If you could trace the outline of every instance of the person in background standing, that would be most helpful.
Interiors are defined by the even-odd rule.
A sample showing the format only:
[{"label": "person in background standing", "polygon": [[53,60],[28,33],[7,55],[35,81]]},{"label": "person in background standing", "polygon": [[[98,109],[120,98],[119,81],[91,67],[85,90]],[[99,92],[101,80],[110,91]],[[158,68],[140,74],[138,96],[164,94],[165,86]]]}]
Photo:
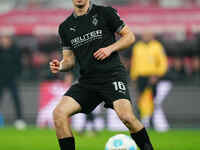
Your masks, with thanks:
[{"label": "person in background standing", "polygon": [[166,99],[170,92],[173,87],[173,79],[170,71],[168,71],[166,75],[160,79],[158,83],[157,84],[156,90],[157,90],[154,100],[154,110],[152,118],[152,121],[154,129],[159,132],[165,132],[169,130],[170,126],[170,125],[165,114],[163,107],[163,103]]},{"label": "person in background standing", "polygon": [[0,103],[2,100],[2,98],[4,90],[7,89],[10,91],[14,105],[16,113],[16,119],[14,123],[15,127],[18,129],[24,129],[26,126],[26,124],[24,120],[23,120],[21,104],[21,100],[19,94],[18,86],[17,81],[18,77],[19,77],[22,70],[21,59],[21,55],[19,50],[15,44],[13,42],[12,38],[9,36],[2,36],[0,39],[0,69],[1,67],[0,74]]},{"label": "person in background standing", "polygon": [[130,73],[131,79],[137,81],[137,88],[139,92],[138,106],[139,108],[141,120],[144,125],[147,129],[150,125],[150,120],[152,116],[154,107],[153,104],[153,98],[155,97],[156,93],[156,86],[158,82],[160,77],[161,77],[166,73],[168,66],[167,58],[165,54],[164,49],[161,43],[158,41],[154,39],[154,36],[151,32],[147,31],[142,34],[142,40],[138,41],[134,46],[132,50],[131,64]]}]

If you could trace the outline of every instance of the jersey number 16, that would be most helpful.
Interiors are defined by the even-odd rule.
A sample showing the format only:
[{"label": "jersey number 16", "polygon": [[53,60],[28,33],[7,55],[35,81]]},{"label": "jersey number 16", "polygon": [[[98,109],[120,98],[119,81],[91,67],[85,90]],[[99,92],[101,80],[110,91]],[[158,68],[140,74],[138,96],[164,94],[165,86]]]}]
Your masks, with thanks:
[{"label": "jersey number 16", "polygon": [[113,82],[113,84],[115,88],[116,91],[121,90],[126,90],[126,88],[123,82],[119,81],[117,82]]}]

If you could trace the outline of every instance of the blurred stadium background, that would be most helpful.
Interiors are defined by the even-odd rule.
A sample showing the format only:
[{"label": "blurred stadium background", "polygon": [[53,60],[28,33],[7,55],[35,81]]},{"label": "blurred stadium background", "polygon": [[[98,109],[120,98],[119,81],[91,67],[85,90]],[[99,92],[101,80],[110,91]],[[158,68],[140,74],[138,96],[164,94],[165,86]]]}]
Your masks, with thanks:
[{"label": "blurred stadium background", "polygon": [[[169,94],[164,103],[164,110],[172,128],[177,129],[183,128],[186,129],[200,129],[200,42],[200,0],[92,0],[96,3],[110,5],[118,9],[120,15],[136,35],[138,41],[143,30],[149,30],[153,32],[158,40],[163,44],[168,57],[169,69],[173,69],[176,77],[173,81],[173,86],[172,90]],[[19,82],[19,93],[21,98],[23,117],[27,124],[33,126],[40,126],[38,122],[38,111],[45,106],[52,97],[52,94],[47,88],[52,86],[53,91],[59,91],[53,94],[58,96],[66,86],[62,85],[55,80],[55,85],[46,81],[57,79],[65,80],[65,74],[58,77],[52,76],[49,71],[48,62],[54,58],[60,58],[60,47],[57,32],[58,25],[72,12],[72,5],[71,0],[0,0],[0,36],[3,37],[9,35],[17,46],[21,53],[21,73],[18,78]],[[15,111],[11,98],[8,92],[4,92],[0,106],[0,118],[5,122],[0,126],[12,126],[16,118]],[[122,60],[130,71],[129,64],[132,51],[132,46],[126,50],[120,53]],[[103,127],[109,129],[108,115],[102,110],[103,119],[107,120]],[[129,87],[133,96],[135,94],[134,87]],[[76,79],[78,74],[75,69],[73,73]],[[6,72],[6,67],[2,69]],[[115,126],[120,125],[115,123]],[[60,90],[54,90],[55,88]],[[0,133],[1,138],[1,130]]]}]

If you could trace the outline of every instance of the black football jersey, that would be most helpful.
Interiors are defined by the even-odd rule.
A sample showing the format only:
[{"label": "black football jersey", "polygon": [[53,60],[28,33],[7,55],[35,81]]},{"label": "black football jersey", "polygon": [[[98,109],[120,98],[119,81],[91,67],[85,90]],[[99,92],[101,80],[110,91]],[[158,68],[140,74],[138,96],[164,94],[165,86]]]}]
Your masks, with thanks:
[{"label": "black football jersey", "polygon": [[113,52],[109,57],[104,60],[98,60],[92,55],[101,48],[106,47],[111,44],[115,42],[115,33],[120,31],[125,25],[118,15],[116,10],[111,7],[100,6],[98,5],[90,4],[90,6],[87,13],[81,16],[77,16],[74,12],[59,26],[59,33],[61,40],[63,49],[68,49],[73,51],[78,62],[80,66],[80,76],[81,76],[80,80],[85,80],[93,82],[104,81],[109,79],[114,80],[115,77],[125,76],[127,75],[125,69],[121,63],[118,52]]}]

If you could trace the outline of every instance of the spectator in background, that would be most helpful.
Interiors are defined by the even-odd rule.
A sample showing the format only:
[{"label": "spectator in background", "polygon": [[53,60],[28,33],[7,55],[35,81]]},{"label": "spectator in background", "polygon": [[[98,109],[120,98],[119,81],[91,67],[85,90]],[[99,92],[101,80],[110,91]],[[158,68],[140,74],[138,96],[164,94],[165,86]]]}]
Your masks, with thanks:
[{"label": "spectator in background", "polygon": [[170,72],[173,80],[177,83],[181,82],[181,83],[187,79],[187,73],[183,63],[183,58],[180,56],[175,56],[174,58],[172,67],[170,68]]},{"label": "spectator in background", "polygon": [[95,135],[97,132],[95,125],[95,119],[96,115],[92,112],[86,115],[86,119],[82,129],[79,133],[81,135],[85,134],[87,129],[87,125],[90,124],[91,125],[91,129],[90,130],[89,135]]},{"label": "spectator in background", "polygon": [[194,78],[194,80],[199,80],[200,78],[200,60],[199,56],[193,56],[192,67],[192,74]]},{"label": "spectator in background", "polygon": [[196,47],[194,49],[192,59],[193,59],[192,62],[192,76],[195,81],[200,81],[200,34],[199,32],[196,36],[196,45],[195,45]]},{"label": "spectator in background", "polygon": [[156,86],[159,79],[161,77],[166,73],[168,67],[167,58],[165,54],[164,49],[162,45],[159,41],[155,40],[153,34],[147,31],[142,34],[142,40],[137,42],[134,46],[132,54],[131,63],[130,73],[132,80],[137,80],[137,88],[139,91],[139,96],[138,105],[139,107],[141,120],[145,126],[145,127],[149,127],[150,125],[150,120],[152,116],[153,110],[153,98],[156,94]]},{"label": "spectator in background", "polygon": [[24,121],[22,116],[21,101],[18,88],[17,80],[20,75],[22,69],[21,62],[21,57],[20,52],[16,45],[13,42],[10,36],[2,36],[0,39],[0,83],[0,102],[2,99],[2,95],[5,89],[7,89],[10,91],[15,108],[16,114],[16,120],[14,124],[16,128],[21,129],[25,128],[26,127],[26,123]]},{"label": "spectator in background", "polygon": [[169,71],[161,78],[157,84],[156,89],[157,91],[154,100],[154,110],[152,118],[152,121],[154,129],[159,132],[165,132],[169,130],[170,126],[169,122],[168,122],[167,118],[163,109],[163,103],[166,98],[171,90],[173,86],[173,80],[172,75],[170,71]]},{"label": "spectator in background", "polygon": [[195,56],[193,57],[192,66],[192,76],[195,81],[200,81],[200,60],[199,56]]}]

